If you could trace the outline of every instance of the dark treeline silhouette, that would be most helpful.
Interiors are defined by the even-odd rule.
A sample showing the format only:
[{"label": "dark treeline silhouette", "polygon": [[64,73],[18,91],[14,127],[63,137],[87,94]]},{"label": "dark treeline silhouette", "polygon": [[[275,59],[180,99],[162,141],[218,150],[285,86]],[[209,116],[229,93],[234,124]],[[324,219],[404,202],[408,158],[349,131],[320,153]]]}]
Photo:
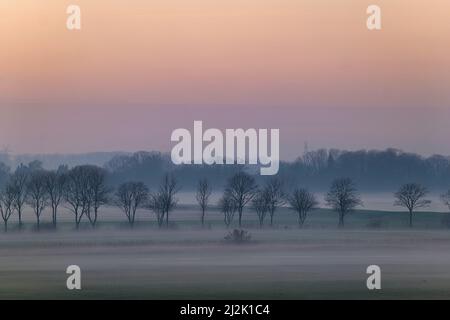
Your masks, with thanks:
[{"label": "dark treeline silhouette", "polygon": [[445,190],[448,186],[450,179],[450,158],[438,155],[425,158],[416,154],[408,153],[393,149],[388,149],[383,151],[371,150],[352,151],[326,150],[310,151],[293,163],[286,164],[282,170],[286,170],[288,176],[290,176],[315,190],[325,191],[333,180],[340,177],[347,177],[353,180],[362,191],[395,191],[399,184],[404,184],[413,181],[425,185],[434,190]]},{"label": "dark treeline silhouette", "polygon": [[[308,185],[311,190],[325,192],[333,180],[340,177],[347,177],[353,180],[362,192],[392,192],[396,190],[399,184],[405,184],[412,181],[425,185],[431,190],[446,190],[450,180],[450,158],[445,156],[437,155],[426,157],[393,149],[389,149],[381,151],[375,150],[346,151],[333,149],[327,150],[321,149],[314,151],[307,152],[293,162],[281,162],[278,177],[290,184],[297,184]],[[108,184],[116,186],[129,181],[141,181],[151,188],[156,188],[166,172],[173,172],[182,186],[184,191],[196,191],[199,176],[207,178],[215,189],[224,187],[229,177],[238,172],[244,170],[253,175],[256,183],[260,184],[269,180],[271,176],[260,176],[258,167],[239,165],[185,165],[177,166],[173,165],[168,154],[141,151],[133,154],[118,154],[108,161],[103,166],[108,172]],[[0,161],[0,185],[4,183],[11,169]],[[39,165],[40,161],[34,161],[34,165]]]},{"label": "dark treeline silhouette", "polygon": [[[277,176],[261,177],[248,167],[235,165],[227,166],[172,166],[167,156],[162,154],[141,152],[129,156],[123,155],[114,158],[103,167],[92,165],[81,165],[70,168],[64,164],[55,170],[45,170],[40,161],[33,161],[26,165],[21,164],[13,172],[7,166],[0,166],[0,176],[2,180],[0,188],[0,212],[6,232],[11,217],[17,213],[19,229],[23,224],[23,213],[26,206],[34,213],[37,230],[41,225],[41,216],[50,211],[53,228],[57,226],[59,208],[63,206],[72,214],[77,230],[83,221],[95,228],[99,219],[101,208],[107,206],[115,206],[121,209],[130,225],[134,226],[138,211],[143,210],[154,213],[159,228],[170,226],[171,215],[178,203],[177,195],[186,181],[190,191],[193,183],[197,192],[191,196],[198,202],[200,226],[204,227],[210,205],[216,206],[223,215],[224,224],[228,227],[235,223],[242,227],[244,216],[250,211],[256,213],[260,227],[267,225],[273,227],[278,207],[287,206],[298,215],[298,227],[303,226],[307,218],[318,206],[315,187],[320,180],[327,192],[324,198],[326,205],[337,213],[339,227],[344,227],[345,216],[364,204],[359,193],[361,189],[357,182],[376,176],[370,173],[370,168],[383,168],[385,173],[403,162],[406,167],[392,174],[397,177],[397,181],[387,178],[379,184],[391,185],[393,204],[404,207],[408,212],[409,226],[413,227],[413,214],[418,209],[426,207],[431,203],[426,197],[430,191],[421,180],[431,181],[421,174],[413,174],[412,167],[421,168],[427,172],[432,166],[437,156],[426,159],[392,150],[381,152],[344,152],[321,150],[307,153],[294,163],[284,164],[285,172]],[[442,185],[447,191],[441,195],[441,201],[450,208],[450,190],[443,180]],[[440,165],[435,164],[434,174],[441,173],[440,179],[445,180],[444,159]],[[213,192],[222,194],[220,201],[211,205],[210,197]],[[372,163],[378,156],[381,164]],[[348,173],[342,177],[334,177],[339,173]],[[351,170],[349,164],[356,165]],[[445,181],[450,184],[450,178]]]},{"label": "dark treeline silhouette", "polygon": [[[178,204],[177,195],[181,188],[173,172],[165,173],[158,186],[153,193],[142,181],[129,181],[121,184],[115,189],[107,183],[107,169],[91,165],[76,166],[70,169],[64,166],[52,171],[44,170],[39,163],[33,162],[27,166],[21,165],[8,177],[7,181],[0,190],[0,212],[6,233],[11,216],[16,212],[19,218],[19,228],[23,226],[22,216],[25,204],[31,208],[36,218],[36,229],[40,229],[42,214],[50,207],[53,228],[57,228],[58,209],[62,204],[73,216],[77,230],[83,220],[95,228],[99,217],[99,209],[104,206],[116,206],[124,213],[130,225],[134,226],[138,210],[147,209],[155,214],[158,228],[169,227],[169,216]],[[243,171],[239,171],[228,178],[224,188],[215,192],[221,192],[223,196],[215,205],[223,215],[225,226],[230,227],[237,216],[237,226],[242,227],[244,215],[252,211],[257,215],[260,227],[264,226],[268,216],[270,219],[270,227],[273,227],[277,208],[286,205],[298,215],[298,226],[302,228],[309,213],[318,208],[318,202],[315,194],[302,187],[288,188],[282,179],[275,177],[258,186],[253,176]],[[353,180],[349,178],[340,178],[333,180],[324,199],[328,207],[338,214],[338,227],[343,227],[345,216],[363,203]],[[425,198],[429,191],[419,183],[402,184],[393,195],[395,205],[405,207],[409,214],[409,226],[412,227],[413,214],[416,209],[427,207],[432,202]],[[209,181],[205,178],[199,178],[195,197],[199,207],[200,226],[205,226],[206,214],[211,204],[209,198],[214,191]],[[441,201],[449,207],[450,189],[441,196]]]},{"label": "dark treeline silhouette", "polygon": [[15,168],[22,163],[29,163],[36,160],[42,163],[43,167],[50,170],[56,170],[62,162],[70,167],[85,164],[89,164],[98,166],[102,166],[113,157],[121,155],[130,155],[133,153],[127,152],[97,152],[69,154],[19,154],[15,155],[8,153],[8,150],[0,150],[0,162],[11,168]]},{"label": "dark treeline silhouette", "polygon": [[[324,192],[335,178],[348,177],[356,183],[361,191],[368,192],[391,192],[397,189],[398,185],[408,183],[412,181],[425,185],[431,190],[445,190],[448,186],[450,179],[450,158],[439,155],[434,155],[430,157],[423,157],[417,154],[407,153],[394,149],[389,149],[382,151],[373,150],[345,151],[333,149],[329,150],[322,149],[308,152],[293,162],[282,162],[277,176],[288,183],[308,185],[311,190]],[[115,157],[104,166],[111,172],[112,182],[116,184],[132,179],[139,179],[151,187],[156,187],[164,172],[173,171],[185,190],[196,190],[199,175],[206,178],[217,188],[225,186],[228,177],[244,169],[250,173],[254,173],[255,182],[259,184],[271,178],[270,176],[259,176],[259,170],[250,166],[236,165],[191,165],[173,166],[168,155],[151,152],[140,152],[132,155],[123,155]]]},{"label": "dark treeline silhouette", "polygon": [[211,182],[213,187],[223,187],[229,177],[243,169],[244,165],[181,165],[177,166],[172,163],[169,155],[157,152],[146,152],[142,151],[129,155],[121,155],[115,157],[106,163],[104,167],[110,172],[110,184],[117,185],[127,181],[141,181],[151,188],[155,188],[159,187],[159,182],[164,176],[166,172],[173,172],[185,191],[189,190],[193,191],[197,189],[199,176],[205,177]]}]

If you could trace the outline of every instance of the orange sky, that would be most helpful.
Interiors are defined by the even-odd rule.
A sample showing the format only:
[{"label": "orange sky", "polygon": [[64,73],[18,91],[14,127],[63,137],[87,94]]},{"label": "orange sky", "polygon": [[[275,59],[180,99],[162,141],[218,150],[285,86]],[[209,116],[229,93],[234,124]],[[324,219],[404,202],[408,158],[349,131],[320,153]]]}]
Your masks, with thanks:
[{"label": "orange sky", "polygon": [[[450,118],[450,99],[450,2],[445,0],[334,1],[330,0],[128,0],[0,0],[0,146],[9,145],[14,152],[76,152],[102,150],[169,149],[170,132],[177,127],[191,127],[194,119],[209,121],[205,125],[225,128],[266,126],[280,128],[285,158],[293,157],[305,140],[316,147],[368,148],[392,146],[423,153],[450,153],[450,147],[442,147],[450,133],[450,126],[441,119]],[[65,24],[68,4],[79,4],[82,11],[82,31],[67,31]],[[378,4],[382,10],[382,30],[369,32],[366,27],[366,9],[369,4]],[[365,123],[374,117],[386,123],[383,132],[379,132],[380,124]],[[436,128],[436,121],[449,128]],[[239,114],[238,120],[229,114]]]}]

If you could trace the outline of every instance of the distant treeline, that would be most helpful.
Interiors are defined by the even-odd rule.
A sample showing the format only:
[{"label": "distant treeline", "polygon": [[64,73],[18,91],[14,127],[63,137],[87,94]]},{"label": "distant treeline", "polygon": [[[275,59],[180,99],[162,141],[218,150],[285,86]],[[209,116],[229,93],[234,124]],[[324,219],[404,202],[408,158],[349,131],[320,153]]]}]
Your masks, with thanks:
[{"label": "distant treeline", "polygon": [[[108,205],[119,207],[126,217],[131,227],[135,225],[137,210],[146,210],[154,213],[160,228],[170,226],[169,220],[178,204],[177,194],[183,188],[179,185],[175,171],[166,172],[156,188],[152,190],[139,178],[121,183],[115,187],[111,185],[111,173],[104,168],[93,165],[82,165],[71,168],[62,165],[56,170],[45,170],[37,160],[27,165],[21,165],[12,173],[5,171],[6,181],[0,189],[0,213],[6,233],[11,216],[17,215],[19,228],[23,226],[24,207],[31,207],[36,217],[36,226],[39,231],[42,214],[51,209],[53,228],[57,227],[59,207],[64,206],[72,213],[77,230],[83,221],[88,220],[92,227],[96,228],[101,208]],[[222,212],[225,225],[230,228],[236,217],[240,228],[245,208],[249,208],[256,213],[261,228],[269,218],[272,227],[277,208],[286,206],[298,215],[298,226],[302,227],[308,215],[318,207],[319,203],[315,194],[303,186],[288,185],[281,177],[272,177],[262,184],[258,184],[254,176],[242,170],[229,176],[222,190],[214,189],[211,182],[206,178],[198,178],[195,197],[201,213],[201,227],[205,225],[206,212],[214,205]],[[363,206],[363,201],[353,180],[347,176],[333,180],[324,198],[327,206],[337,213],[339,218],[339,227],[343,227],[345,216],[359,206]],[[393,197],[396,205],[404,207],[409,213],[409,226],[413,227],[413,213],[419,209],[428,207],[432,201],[426,198],[429,192],[426,187],[418,183],[408,183],[399,186]],[[450,210],[450,190],[441,195],[441,200]],[[210,197],[214,192],[219,192],[223,195],[216,204],[211,203]],[[233,234],[247,237],[244,231],[238,230]]]},{"label": "distant treeline", "polygon": [[[278,176],[289,184],[307,186],[313,191],[325,191],[333,180],[340,177],[347,177],[352,179],[358,186],[361,191],[395,191],[399,185],[413,181],[424,185],[431,190],[446,190],[450,185],[450,158],[446,156],[436,155],[425,157],[416,154],[403,152],[397,149],[348,151],[333,149],[327,150],[321,149],[314,151],[306,152],[294,162],[281,162]],[[173,165],[168,154],[156,152],[139,152],[132,154],[117,154],[102,166],[108,171],[108,181],[113,187],[128,181],[142,181],[151,188],[156,187],[158,183],[166,172],[173,172],[185,191],[195,189],[199,178],[205,178],[212,182],[215,188],[222,188],[230,176],[242,170],[254,176],[257,183],[265,183],[270,177],[259,176],[258,167],[238,165],[187,165],[177,166]],[[0,162],[0,183],[4,182],[10,171],[14,169]],[[35,165],[43,165],[36,161]]]},{"label": "distant treeline", "polygon": [[[450,158],[442,155],[434,155],[430,157],[424,157],[411,153],[407,153],[394,149],[389,149],[381,151],[375,150],[346,151],[333,149],[329,150],[322,149],[308,152],[292,162],[281,162],[278,176],[289,183],[296,185],[307,185],[312,191],[325,191],[333,180],[340,177],[350,177],[362,191],[393,191],[397,189],[399,184],[407,183],[413,181],[424,185],[431,190],[446,190],[450,185]],[[223,187],[230,176],[243,169],[254,176],[258,183],[263,183],[271,177],[259,176],[259,171],[256,167],[237,165],[193,165],[173,166],[168,155],[157,153],[139,152],[132,155],[126,155],[116,156],[104,166],[111,174],[110,178],[114,185],[130,179],[137,179],[144,182],[151,187],[155,186],[155,182],[160,180],[164,172],[173,171],[184,189],[194,189],[200,176],[214,182],[215,187]]]}]

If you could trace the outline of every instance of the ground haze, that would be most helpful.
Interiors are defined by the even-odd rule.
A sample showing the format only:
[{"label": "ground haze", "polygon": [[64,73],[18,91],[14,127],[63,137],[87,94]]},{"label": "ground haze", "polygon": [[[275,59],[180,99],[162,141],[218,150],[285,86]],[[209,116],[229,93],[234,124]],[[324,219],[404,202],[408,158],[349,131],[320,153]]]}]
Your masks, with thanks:
[{"label": "ground haze", "polygon": [[[201,230],[195,207],[187,208],[175,212],[171,230],[158,230],[149,213],[141,212],[141,219],[133,229],[120,222],[121,214],[108,207],[97,230],[91,230],[87,224],[79,232],[73,229],[67,211],[58,231],[42,230],[38,232],[32,229],[32,215],[27,215],[27,229],[0,234],[0,299],[7,299],[83,299],[132,299],[318,299],[388,299],[449,298],[450,278],[450,230],[429,221],[440,221],[438,213],[419,213],[417,229],[409,230],[401,225],[408,217],[402,213],[356,212],[347,218],[347,227],[343,230],[336,229],[337,218],[332,212],[324,210],[314,213],[303,230],[295,226],[295,214],[281,209],[275,229],[258,229],[250,212],[246,212],[245,226],[252,233],[252,242],[241,245],[226,243],[223,239],[227,231],[220,223],[221,217],[218,212],[210,212],[208,228]],[[70,291],[66,289],[66,267],[73,264],[80,265],[82,272],[82,291]],[[366,287],[366,267],[373,264],[380,265],[382,273],[382,291],[369,291]],[[397,223],[382,229],[384,218],[392,220]]]}]

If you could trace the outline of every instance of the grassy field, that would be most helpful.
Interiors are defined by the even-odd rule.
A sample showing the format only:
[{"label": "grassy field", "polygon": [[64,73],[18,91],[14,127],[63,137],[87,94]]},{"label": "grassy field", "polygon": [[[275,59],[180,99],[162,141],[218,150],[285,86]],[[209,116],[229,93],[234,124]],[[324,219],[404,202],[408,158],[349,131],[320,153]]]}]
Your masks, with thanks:
[{"label": "grassy field", "polygon": [[[445,227],[446,215],[439,213],[418,213],[414,230],[407,229],[407,215],[397,212],[358,211],[347,217],[345,230],[337,230],[337,216],[329,210],[319,210],[311,215],[306,226],[300,230],[296,225],[295,215],[284,208],[279,211],[274,228],[257,229],[254,213],[246,212],[245,227],[252,233],[252,242],[242,245],[230,244],[223,240],[227,230],[222,226],[220,214],[214,210],[208,214],[208,226],[202,230],[198,225],[198,210],[191,206],[183,206],[173,213],[172,227],[168,230],[158,230],[150,212],[140,212],[138,223],[132,231],[124,222],[124,216],[114,208],[104,208],[98,230],[93,230],[87,225],[78,231],[74,230],[70,214],[62,210],[59,229],[34,231],[32,212],[26,212],[26,229],[0,233],[0,299],[102,299],[106,298],[119,299],[308,299],[322,298],[329,299],[385,299],[450,298],[450,230]],[[66,267],[74,263],[82,268],[82,291],[70,291],[66,289]],[[380,265],[382,272],[382,291],[369,291],[366,287],[366,267],[372,264]]]}]

